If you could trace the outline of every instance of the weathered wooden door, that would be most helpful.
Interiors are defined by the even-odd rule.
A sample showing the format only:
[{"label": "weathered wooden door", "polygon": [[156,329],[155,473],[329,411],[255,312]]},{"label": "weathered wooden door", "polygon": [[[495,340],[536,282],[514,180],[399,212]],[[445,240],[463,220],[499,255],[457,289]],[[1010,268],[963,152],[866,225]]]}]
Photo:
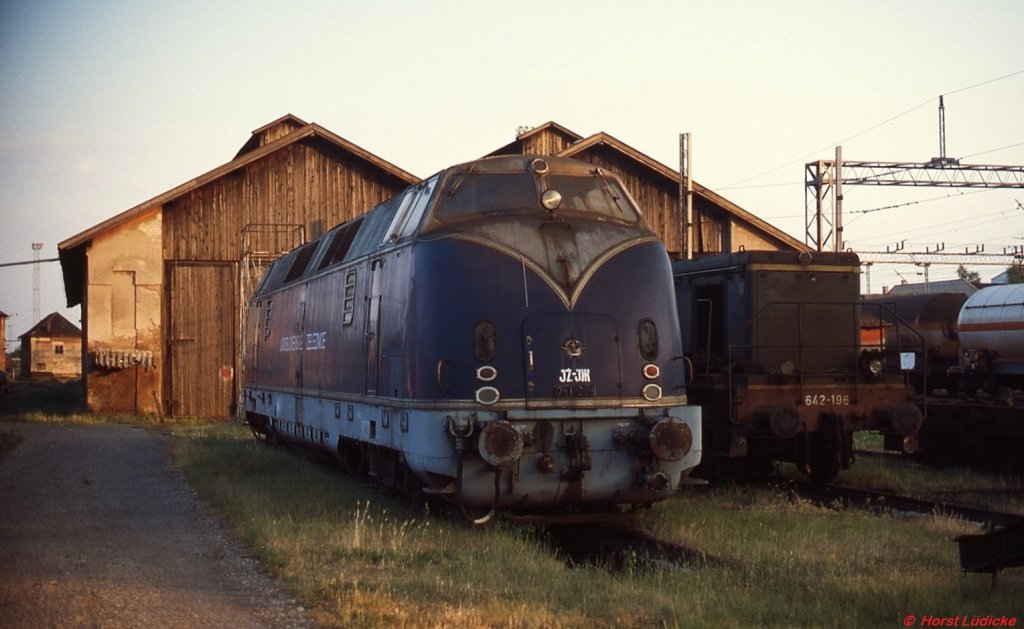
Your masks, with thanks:
[{"label": "weathered wooden door", "polygon": [[170,262],[168,266],[170,293],[169,326],[169,358],[166,408],[172,416],[227,417],[234,413],[235,399],[236,346],[238,333],[236,272],[232,263],[201,262],[197,263]]}]

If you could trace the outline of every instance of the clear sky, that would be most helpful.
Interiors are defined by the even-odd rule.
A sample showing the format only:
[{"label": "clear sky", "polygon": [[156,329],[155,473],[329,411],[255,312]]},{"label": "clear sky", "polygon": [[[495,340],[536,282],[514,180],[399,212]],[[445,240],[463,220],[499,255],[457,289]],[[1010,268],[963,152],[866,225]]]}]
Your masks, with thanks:
[{"label": "clear sky", "polygon": [[[151,2],[0,0],[0,263],[32,259],[31,242],[43,242],[42,258],[57,257],[56,243],[230,160],[253,130],[287,113],[321,125],[420,177],[511,142],[517,127],[554,120],[584,136],[603,130],[669,166],[678,167],[678,134],[693,132],[693,178],[802,240],[804,236],[804,162],[831,158],[840,142],[845,160],[926,161],[938,155],[938,96],[945,93],[947,154],[969,163],[1024,164],[1024,2],[1013,0],[894,2],[712,1],[503,1]],[[847,188],[847,244],[875,250],[905,239],[909,246],[985,244],[989,251],[1024,241],[1024,190],[987,191],[964,194],[948,189]],[[31,266],[0,268],[0,310],[9,314],[8,339],[15,338],[33,324]],[[41,314],[57,310],[78,324],[79,309],[66,309],[58,263],[42,268]],[[899,281],[895,271],[916,282],[921,269],[907,265],[873,272],[873,288]],[[955,277],[955,267],[931,267],[931,280]],[[1002,269],[975,267],[987,279]]]}]

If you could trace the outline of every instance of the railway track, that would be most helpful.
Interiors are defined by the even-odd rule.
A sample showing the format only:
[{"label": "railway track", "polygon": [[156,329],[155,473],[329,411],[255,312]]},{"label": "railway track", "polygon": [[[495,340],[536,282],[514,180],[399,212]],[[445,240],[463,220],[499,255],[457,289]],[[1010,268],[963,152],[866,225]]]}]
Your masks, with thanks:
[{"label": "railway track", "polygon": [[845,505],[899,512],[908,512],[926,514],[938,514],[956,517],[981,524],[989,528],[1012,525],[1024,522],[1023,514],[991,510],[944,501],[929,500],[885,492],[835,485],[831,485],[823,489],[815,489],[809,482],[785,481],[803,496],[823,505],[831,505],[838,501]]}]

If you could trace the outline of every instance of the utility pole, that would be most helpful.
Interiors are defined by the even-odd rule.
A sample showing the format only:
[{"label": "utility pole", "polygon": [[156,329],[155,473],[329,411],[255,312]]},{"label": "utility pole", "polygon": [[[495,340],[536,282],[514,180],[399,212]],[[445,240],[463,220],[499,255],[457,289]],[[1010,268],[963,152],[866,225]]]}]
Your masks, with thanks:
[{"label": "utility pole", "polygon": [[38,323],[41,318],[40,287],[41,282],[40,275],[40,251],[43,247],[43,243],[32,243],[33,255],[33,318],[31,325]]},{"label": "utility pole", "polygon": [[693,217],[691,161],[692,153],[692,136],[690,132],[680,134],[680,173],[679,196],[680,230],[680,258],[685,260],[692,259],[694,255],[693,246]]}]

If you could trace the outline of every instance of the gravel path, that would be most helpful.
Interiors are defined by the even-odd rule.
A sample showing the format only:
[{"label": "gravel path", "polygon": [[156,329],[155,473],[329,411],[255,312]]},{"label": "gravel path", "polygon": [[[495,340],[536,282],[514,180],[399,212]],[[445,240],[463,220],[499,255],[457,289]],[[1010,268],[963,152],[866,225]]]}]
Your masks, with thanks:
[{"label": "gravel path", "polygon": [[272,580],[196,499],[180,475],[168,463],[163,435],[127,426],[60,426],[0,422],[0,432],[20,434],[25,439],[0,464],[0,627],[312,627],[303,609]]}]

